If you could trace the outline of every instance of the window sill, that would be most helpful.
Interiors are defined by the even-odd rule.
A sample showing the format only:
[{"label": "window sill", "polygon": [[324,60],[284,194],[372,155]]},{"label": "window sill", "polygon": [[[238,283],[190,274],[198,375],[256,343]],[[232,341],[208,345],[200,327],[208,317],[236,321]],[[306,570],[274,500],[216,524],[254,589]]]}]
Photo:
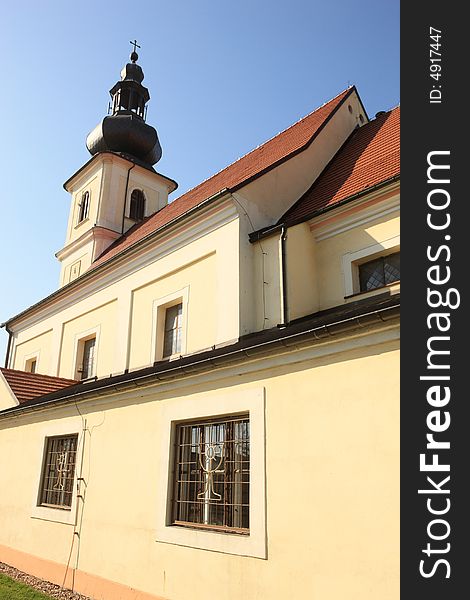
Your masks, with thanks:
[{"label": "window sill", "polygon": [[[162,408],[156,434],[158,442],[157,453],[159,459],[158,470],[161,475],[158,480],[155,539],[156,543],[164,543],[227,554],[267,559],[267,530],[265,500],[266,496],[265,429],[265,412],[264,387],[249,387],[251,388],[204,394],[200,397],[176,399]],[[249,413],[250,423],[250,485],[249,532],[245,531],[240,535],[207,526],[197,527],[173,524],[172,511],[172,487],[171,483],[173,435],[177,423],[191,419],[211,418],[238,413]]]},{"label": "window sill", "polygon": [[371,290],[358,292],[345,296],[344,295],[344,299],[347,300],[353,298],[363,297],[368,295],[377,292],[383,291],[388,289],[392,292],[398,287],[400,286],[400,279],[390,284],[387,284],[383,286],[375,288]]},{"label": "window sill", "polygon": [[212,531],[218,533],[233,535],[240,535],[249,536],[250,534],[249,529],[242,529],[232,528],[215,525],[208,525],[191,523],[176,521],[171,526],[177,527],[181,527],[187,529],[203,531]]},{"label": "window sill", "polygon": [[89,221],[89,217],[86,218],[79,222],[74,226],[74,229],[77,229],[85,223]]},{"label": "window sill", "polygon": [[70,508],[64,508],[53,506],[40,505],[33,507],[31,514],[31,518],[71,525],[75,525],[75,512]]}]

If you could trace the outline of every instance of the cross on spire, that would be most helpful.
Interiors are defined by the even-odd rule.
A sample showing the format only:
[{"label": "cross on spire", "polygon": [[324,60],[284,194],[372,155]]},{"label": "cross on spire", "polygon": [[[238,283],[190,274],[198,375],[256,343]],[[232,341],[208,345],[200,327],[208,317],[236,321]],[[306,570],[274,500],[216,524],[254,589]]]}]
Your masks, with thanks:
[{"label": "cross on spire", "polygon": [[136,52],[136,48],[139,48],[140,50],[141,46],[139,45],[138,45],[136,40],[132,41],[129,42],[129,43],[134,46],[133,51],[134,52]]}]

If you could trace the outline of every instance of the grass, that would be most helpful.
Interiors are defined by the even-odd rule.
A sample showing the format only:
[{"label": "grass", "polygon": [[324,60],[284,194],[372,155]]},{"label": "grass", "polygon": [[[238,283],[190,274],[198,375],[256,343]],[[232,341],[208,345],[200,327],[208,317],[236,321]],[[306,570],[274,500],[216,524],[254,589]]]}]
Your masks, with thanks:
[{"label": "grass", "polygon": [[51,600],[51,597],[44,594],[22,583],[16,581],[0,573],[0,600]]}]

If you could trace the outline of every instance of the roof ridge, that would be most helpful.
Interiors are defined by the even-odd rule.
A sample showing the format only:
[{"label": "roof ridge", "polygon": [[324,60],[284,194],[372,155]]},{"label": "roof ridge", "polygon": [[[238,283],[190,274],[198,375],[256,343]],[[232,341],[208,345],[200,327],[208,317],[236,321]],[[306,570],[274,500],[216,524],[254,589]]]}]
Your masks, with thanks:
[{"label": "roof ridge", "polygon": [[[260,148],[261,148],[281,135],[282,135],[306,119],[350,90],[355,87],[352,85],[343,90],[335,96],[317,107],[284,129],[280,131],[250,150],[227,165],[200,182],[167,204],[166,206],[172,204],[178,200],[204,184],[205,183],[231,167]],[[162,207],[162,211],[165,207]]]}]

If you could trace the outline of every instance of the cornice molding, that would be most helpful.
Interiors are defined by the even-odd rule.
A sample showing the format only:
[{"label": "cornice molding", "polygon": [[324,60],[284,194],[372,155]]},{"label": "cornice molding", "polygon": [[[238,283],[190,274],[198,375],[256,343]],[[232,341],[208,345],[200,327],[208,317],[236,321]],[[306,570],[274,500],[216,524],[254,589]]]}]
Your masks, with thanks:
[{"label": "cornice molding", "polygon": [[324,240],[387,215],[400,209],[399,181],[384,189],[374,192],[338,208],[333,212],[326,213],[309,221],[309,226],[317,242]]},{"label": "cornice molding", "polygon": [[170,231],[164,230],[161,236],[156,236],[136,245],[131,252],[117,258],[108,265],[104,264],[94,273],[90,273],[89,278],[81,282],[81,277],[74,281],[75,286],[58,290],[57,296],[53,297],[42,306],[32,307],[31,312],[19,317],[15,325],[11,321],[9,325],[12,331],[28,328],[49,317],[69,307],[136,272],[144,267],[193,242],[240,217],[232,200],[223,199],[218,203],[207,208],[205,213],[198,212],[192,215],[183,223],[177,223]]}]

